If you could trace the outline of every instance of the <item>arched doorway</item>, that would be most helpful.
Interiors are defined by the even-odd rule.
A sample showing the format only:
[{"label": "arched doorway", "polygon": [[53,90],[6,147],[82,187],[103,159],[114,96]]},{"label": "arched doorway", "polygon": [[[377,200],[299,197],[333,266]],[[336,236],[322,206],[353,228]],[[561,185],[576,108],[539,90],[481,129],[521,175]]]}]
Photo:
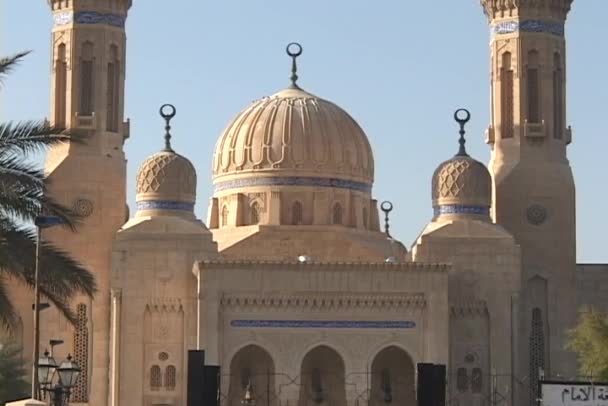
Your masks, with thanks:
[{"label": "arched doorway", "polygon": [[345,368],[343,360],[337,352],[329,347],[325,346],[320,346],[311,350],[304,358],[302,362],[300,378],[301,382],[299,401],[299,406],[346,406],[345,378]]},{"label": "arched doorway", "polygon": [[396,405],[411,406],[416,406],[415,393],[415,370],[413,361],[405,351],[395,346],[390,346],[385,348],[377,354],[372,363],[371,374],[371,381],[370,406],[377,406]]},{"label": "arched doorway", "polygon": [[262,348],[256,345],[248,345],[237,352],[232,359],[230,365],[228,405],[233,406],[241,406],[243,400],[247,397],[254,400],[256,405],[272,405],[276,404],[275,386],[275,376],[274,363],[269,353]]}]

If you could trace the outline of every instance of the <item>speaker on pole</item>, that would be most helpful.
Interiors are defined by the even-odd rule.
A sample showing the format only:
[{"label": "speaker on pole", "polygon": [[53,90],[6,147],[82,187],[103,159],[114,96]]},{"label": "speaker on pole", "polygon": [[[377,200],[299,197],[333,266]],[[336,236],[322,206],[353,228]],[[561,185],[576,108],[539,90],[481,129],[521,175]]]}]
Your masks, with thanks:
[{"label": "speaker on pole", "polygon": [[200,350],[188,350],[188,368],[187,391],[187,406],[204,406],[204,383],[205,379],[204,374],[204,359],[205,361],[204,351]]}]

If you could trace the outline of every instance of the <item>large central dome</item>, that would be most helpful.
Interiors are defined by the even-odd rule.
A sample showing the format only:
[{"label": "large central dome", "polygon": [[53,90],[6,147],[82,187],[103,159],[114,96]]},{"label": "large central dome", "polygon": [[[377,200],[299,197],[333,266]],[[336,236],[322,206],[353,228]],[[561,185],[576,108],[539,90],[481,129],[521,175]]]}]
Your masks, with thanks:
[{"label": "large central dome", "polygon": [[224,189],[228,180],[232,185],[236,178],[289,177],[285,182],[296,182],[300,179],[314,179],[318,182],[350,182],[354,188],[360,190],[371,189],[374,173],[374,163],[371,148],[365,133],[352,117],[338,106],[294,86],[255,102],[239,114],[227,127],[217,142],[214,155],[213,172],[216,191]]}]

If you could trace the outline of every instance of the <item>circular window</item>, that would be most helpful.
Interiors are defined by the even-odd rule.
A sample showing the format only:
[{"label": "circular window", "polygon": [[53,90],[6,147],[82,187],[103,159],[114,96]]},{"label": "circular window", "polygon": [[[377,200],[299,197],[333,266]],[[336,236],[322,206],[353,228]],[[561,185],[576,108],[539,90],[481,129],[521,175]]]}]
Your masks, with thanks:
[{"label": "circular window", "polygon": [[529,223],[535,225],[541,225],[546,221],[547,217],[547,212],[546,208],[537,204],[529,206],[526,212],[527,218]]},{"label": "circular window", "polygon": [[158,357],[160,361],[164,361],[168,360],[169,356],[167,352],[160,352],[158,356]]}]

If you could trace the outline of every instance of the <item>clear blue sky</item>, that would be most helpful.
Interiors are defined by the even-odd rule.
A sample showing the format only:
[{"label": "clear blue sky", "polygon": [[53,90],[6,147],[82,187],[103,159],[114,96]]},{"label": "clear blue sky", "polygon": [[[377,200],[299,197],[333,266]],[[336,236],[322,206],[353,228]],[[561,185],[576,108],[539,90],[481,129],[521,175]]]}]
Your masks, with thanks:
[{"label": "clear blue sky", "polygon": [[[275,92],[288,84],[290,63],[283,51],[287,42],[298,41],[305,47],[300,63],[300,84],[307,90],[332,101],[349,111],[366,131],[375,153],[376,177],[373,193],[378,200],[390,200],[396,205],[391,218],[393,234],[409,246],[431,217],[430,180],[435,167],[457,151],[457,130],[451,114],[458,107],[468,107],[474,115],[468,129],[468,151],[483,163],[489,160],[489,149],[482,139],[489,120],[488,28],[478,0],[408,1],[400,0],[218,1],[184,0],[175,1],[135,0],[127,22],[128,42],[126,114],[131,120],[131,137],[127,143],[129,204],[134,207],[134,182],[137,168],[144,158],[162,147],[163,124],[156,111],[162,103],[174,103],[179,111],[174,123],[174,148],[192,160],[199,175],[197,213],[204,221],[211,190],[211,162],[214,143],[229,120],[253,100]],[[608,53],[605,46],[608,41],[608,0],[575,0],[567,25],[568,47],[568,120],[574,130],[574,141],[568,151],[577,182],[578,262],[608,262],[608,251],[602,231],[608,226],[606,213],[597,210],[608,202],[608,192],[605,163],[608,146]],[[8,80],[1,94],[0,120],[14,120],[46,117],[49,110],[50,33],[51,15],[45,0],[0,0],[0,53],[6,55],[26,48],[35,51]]]}]

